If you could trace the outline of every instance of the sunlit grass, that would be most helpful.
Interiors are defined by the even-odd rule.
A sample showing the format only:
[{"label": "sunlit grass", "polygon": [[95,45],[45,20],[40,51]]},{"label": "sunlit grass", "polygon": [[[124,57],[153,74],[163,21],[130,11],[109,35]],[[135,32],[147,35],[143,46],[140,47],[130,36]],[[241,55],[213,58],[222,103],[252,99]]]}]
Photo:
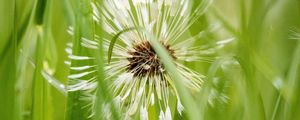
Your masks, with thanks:
[{"label": "sunlit grass", "polygon": [[[136,29],[128,31],[143,31],[150,37],[149,41],[171,77],[182,101],[184,108],[183,114],[176,113],[176,103],[170,99],[172,119],[211,120],[300,120],[300,15],[300,0],[215,0],[209,5],[205,11],[188,30],[183,34],[182,39],[194,36],[194,45],[204,48],[215,48],[198,62],[182,62],[188,67],[204,75],[204,82],[198,92],[190,92],[189,88],[185,87],[181,81],[182,77],[177,70],[173,60],[154,35],[137,26],[131,26]],[[123,111],[113,104],[114,96],[110,89],[111,85],[105,78],[107,57],[111,52],[106,53],[103,39],[96,36],[111,36],[104,32],[101,21],[95,21],[93,17],[93,9],[91,3],[97,3],[102,4],[101,0],[0,0],[0,108],[0,120],[67,120],[103,119],[108,115],[102,111],[109,109],[112,119],[124,119]],[[97,71],[85,78],[96,75],[98,87],[94,98],[95,102],[91,102],[85,91],[68,91],[69,87],[74,82],[68,75],[80,73],[80,71],[71,68],[89,64],[87,65],[98,65],[90,69]],[[72,50],[72,55],[91,56],[95,58],[87,62],[82,62],[70,59],[65,49]],[[96,51],[87,49],[81,45],[82,37],[96,42],[100,47]],[[158,119],[160,112],[158,108],[154,106],[148,109],[149,119]],[[197,6],[211,0],[194,0],[190,7],[193,12]],[[132,119],[140,119],[140,114],[135,114]],[[203,49],[199,49],[197,54],[204,54]],[[117,40],[116,36],[112,36],[112,40]],[[67,31],[72,27],[71,34]]]}]

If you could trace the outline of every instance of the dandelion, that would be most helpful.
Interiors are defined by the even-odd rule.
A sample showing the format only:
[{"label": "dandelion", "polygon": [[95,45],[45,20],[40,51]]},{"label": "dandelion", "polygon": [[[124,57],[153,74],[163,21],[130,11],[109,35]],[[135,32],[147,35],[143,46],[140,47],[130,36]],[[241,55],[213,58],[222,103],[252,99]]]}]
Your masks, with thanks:
[{"label": "dandelion", "polygon": [[[104,50],[108,51],[110,43],[110,39],[123,30],[134,27],[139,27],[143,28],[157,39],[165,48],[173,59],[177,69],[183,78],[184,85],[192,91],[199,91],[203,82],[204,76],[183,65],[182,62],[188,62],[202,60],[206,60],[201,55],[211,53],[211,49],[207,50],[202,47],[192,47],[194,41],[194,37],[188,38],[181,37],[188,29],[206,9],[211,2],[210,0],[204,0],[193,12],[191,9],[191,0],[104,0],[102,5],[95,3],[92,4],[94,16],[94,21],[103,23],[104,31],[110,36],[95,36],[104,40]],[[177,105],[177,112],[181,115],[184,108],[179,97],[179,95],[169,74],[165,69],[160,59],[151,45],[149,41],[150,37],[145,32],[138,30],[133,30],[122,33],[119,37],[120,40],[114,45],[110,63],[106,63],[105,71],[106,75],[106,80],[111,82],[110,87],[113,93],[115,102],[124,113],[124,117],[127,119],[138,113],[141,119],[148,119],[148,108],[152,106],[157,106],[160,110],[159,119],[164,119],[168,120],[172,118],[169,102],[171,96],[175,96]],[[79,71],[75,74],[68,75],[72,85],[68,87],[68,91],[74,91],[81,90],[86,91],[87,95],[83,99],[93,98],[97,87],[96,76],[92,75],[97,71],[90,69],[98,65],[88,65],[71,67],[72,70]],[[97,40],[90,40],[82,37],[81,45],[86,48],[96,50],[99,48]],[[82,56],[72,55],[72,51],[67,48],[70,55],[69,58],[76,61],[84,61],[94,59],[92,56]]]}]

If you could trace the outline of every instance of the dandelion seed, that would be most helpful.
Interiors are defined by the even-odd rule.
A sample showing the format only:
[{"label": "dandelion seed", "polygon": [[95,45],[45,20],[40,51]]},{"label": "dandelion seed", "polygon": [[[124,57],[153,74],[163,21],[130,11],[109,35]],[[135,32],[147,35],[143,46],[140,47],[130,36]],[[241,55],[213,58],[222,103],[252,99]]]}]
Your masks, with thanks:
[{"label": "dandelion seed", "polygon": [[[97,3],[92,4],[95,22],[101,21],[105,32],[113,36],[126,28],[135,27],[141,27],[146,29],[149,33],[154,35],[168,52],[172,58],[179,72],[183,77],[182,81],[186,87],[192,90],[199,90],[203,81],[203,75],[197,73],[181,64],[182,61],[196,61],[198,57],[197,48],[190,47],[193,37],[182,40],[179,39],[199,16],[208,5],[204,3],[212,3],[207,0],[193,12],[189,8],[191,0],[160,0],[156,1],[152,0],[104,0],[102,6]],[[141,119],[148,119],[148,108],[151,106],[159,106],[160,112],[159,119],[168,120],[172,119],[169,103],[170,95],[176,96],[177,104],[177,111],[181,114],[184,108],[180,101],[181,101],[173,82],[158,56],[148,40],[151,39],[143,31],[136,30],[124,33],[119,36],[120,43],[116,43],[112,52],[111,60],[110,64],[106,64],[105,71],[107,76],[106,80],[111,81],[111,88],[118,103],[124,114],[125,118],[130,118],[139,112]],[[78,71],[79,73],[71,75],[68,78],[75,79],[86,77],[95,71],[89,69],[91,65],[85,65],[71,68]],[[93,40],[82,38],[82,46],[89,49],[97,49],[98,43]],[[74,87],[69,89],[76,90],[82,86],[87,86],[87,84],[95,84],[94,80],[86,80],[89,82],[76,81]],[[79,61],[90,60],[94,58],[93,56],[83,56],[69,55],[71,59]],[[104,41],[104,48],[107,52],[110,42],[108,38],[102,38]],[[92,91],[90,94],[94,94]]]}]

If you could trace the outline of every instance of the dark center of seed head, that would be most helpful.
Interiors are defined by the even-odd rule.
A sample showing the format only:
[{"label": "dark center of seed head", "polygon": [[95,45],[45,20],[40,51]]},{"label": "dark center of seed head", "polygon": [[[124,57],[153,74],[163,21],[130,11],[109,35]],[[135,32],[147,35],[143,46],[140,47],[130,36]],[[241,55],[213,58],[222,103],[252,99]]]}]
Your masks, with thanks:
[{"label": "dark center of seed head", "polygon": [[[136,76],[141,77],[148,75],[150,75],[150,76],[163,74],[164,70],[164,68],[157,55],[155,51],[152,47],[148,41],[144,41],[133,46],[133,50],[128,52],[131,56],[126,59],[130,62],[129,63],[127,66],[127,71],[133,73],[135,77]],[[163,45],[167,50],[169,53],[173,58],[174,59],[176,59],[175,52],[174,50],[170,48],[170,45],[163,44]]]}]

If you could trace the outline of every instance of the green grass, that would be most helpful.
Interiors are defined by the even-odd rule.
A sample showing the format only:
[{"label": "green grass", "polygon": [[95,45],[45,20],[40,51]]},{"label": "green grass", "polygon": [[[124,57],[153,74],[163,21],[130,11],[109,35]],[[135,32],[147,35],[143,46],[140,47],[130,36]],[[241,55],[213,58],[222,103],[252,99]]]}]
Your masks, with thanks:
[{"label": "green grass", "polygon": [[[195,45],[215,45],[218,40],[234,38],[234,41],[219,49],[210,57],[217,57],[212,62],[205,62],[183,63],[188,67],[205,75],[205,81],[199,93],[191,93],[182,84],[181,77],[176,70],[168,53],[151,34],[146,33],[153,38],[150,41],[166,69],[170,73],[185,108],[183,116],[177,114],[173,115],[173,119],[210,120],[299,120],[300,118],[300,36],[296,39],[289,39],[300,34],[300,0],[215,0],[205,13],[195,23],[183,37],[197,35],[200,31],[205,31],[204,35],[197,38]],[[104,53],[104,48],[100,47],[99,51],[91,51],[84,48],[80,45],[82,37],[94,40],[96,35],[107,36],[102,29],[101,24],[92,20],[92,9],[90,3],[96,0],[0,0],[0,105],[0,120],[78,120],[103,118],[103,103],[112,103],[113,97],[109,90],[108,84],[105,80],[104,64],[108,53]],[[91,110],[98,112],[93,118],[88,118],[89,112],[85,102],[80,99],[84,91],[70,92],[66,95],[62,94],[63,89],[59,90],[47,81],[42,74],[43,70],[61,83],[67,86],[69,84],[68,75],[78,72],[69,69],[64,63],[68,56],[64,50],[69,42],[73,42],[72,52],[76,55],[88,55],[93,56],[97,59],[89,61],[89,64],[97,64],[96,73],[98,84],[95,106]],[[113,119],[122,119],[122,115],[116,107],[111,107]],[[67,28],[72,25],[74,29],[74,36],[67,33]],[[160,114],[154,107],[149,112],[149,116]],[[83,65],[80,61],[71,61],[73,67]],[[202,3],[198,0],[194,0],[193,7]],[[99,39],[98,44],[103,46],[103,41]],[[218,28],[211,29],[213,25]],[[134,118],[139,119],[138,115]]]}]

